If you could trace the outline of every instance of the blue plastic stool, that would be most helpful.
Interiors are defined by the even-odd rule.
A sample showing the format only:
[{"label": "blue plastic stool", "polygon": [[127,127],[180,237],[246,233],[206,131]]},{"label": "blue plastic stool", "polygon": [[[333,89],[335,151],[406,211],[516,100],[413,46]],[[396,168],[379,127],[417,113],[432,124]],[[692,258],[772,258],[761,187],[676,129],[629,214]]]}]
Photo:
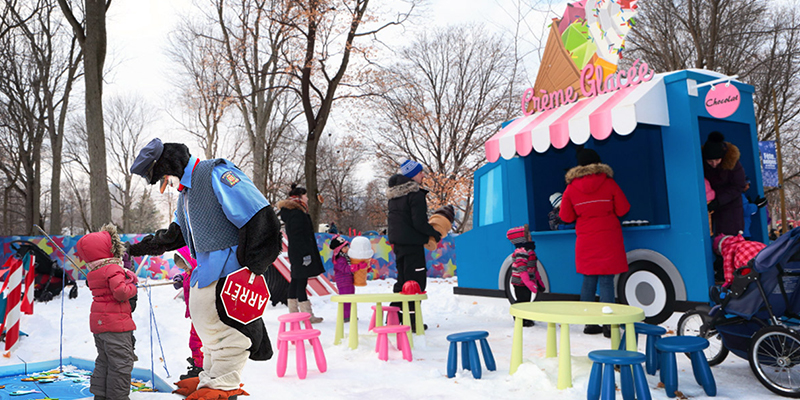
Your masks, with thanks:
[{"label": "blue plastic stool", "polygon": [[661,380],[664,384],[667,396],[671,398],[675,396],[675,392],[678,388],[677,369],[675,353],[683,352],[689,354],[695,379],[703,388],[705,392],[708,396],[716,396],[716,386],[714,378],[703,351],[709,346],[708,340],[704,338],[695,336],[674,336],[660,339],[655,345],[659,352],[660,366],[660,376]]},{"label": "blue plastic stool", "polygon": [[602,396],[602,400],[614,400],[616,395],[615,389],[614,366],[620,364],[620,389],[625,400],[651,400],[650,391],[641,365],[645,360],[645,355],[637,352],[621,350],[598,350],[588,353],[589,360],[594,361],[589,380],[587,394],[587,400],[598,400]]},{"label": "blue plastic stool", "polygon": [[450,342],[447,365],[447,372],[448,378],[454,377],[456,372],[458,355],[457,347],[457,343],[461,342],[462,354],[462,369],[471,370],[474,378],[481,379],[481,366],[475,341],[480,340],[480,343],[486,368],[490,371],[496,371],[496,366],[495,361],[487,340],[488,332],[484,331],[471,331],[448,335],[446,339]]},{"label": "blue plastic stool", "polygon": [[[646,360],[645,367],[647,374],[654,375],[659,368],[658,352],[655,346],[656,342],[660,339],[662,335],[666,334],[667,330],[660,326],[643,323],[634,323],[637,343],[638,343],[638,335],[641,334],[647,335],[645,351]],[[625,333],[623,333],[619,348],[621,350],[626,350],[626,344]],[[620,326],[624,328],[624,324]]]}]

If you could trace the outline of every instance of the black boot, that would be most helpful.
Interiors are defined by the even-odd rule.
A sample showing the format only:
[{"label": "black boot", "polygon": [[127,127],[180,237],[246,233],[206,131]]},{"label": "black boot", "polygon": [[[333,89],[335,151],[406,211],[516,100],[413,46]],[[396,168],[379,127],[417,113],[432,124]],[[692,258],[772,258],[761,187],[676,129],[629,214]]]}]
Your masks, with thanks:
[{"label": "black boot", "polygon": [[196,377],[200,374],[199,373],[203,371],[203,369],[204,368],[195,366],[194,361],[192,357],[190,357],[186,359],[188,361],[190,365],[186,374],[182,375],[179,376],[180,380]]},{"label": "black boot", "polygon": [[523,319],[523,327],[531,327],[535,326],[535,322],[533,320],[529,320],[525,319],[524,321]]},{"label": "black boot", "polygon": [[602,332],[604,337],[606,338],[610,338],[611,336],[611,329],[610,325],[603,325],[602,328]]},{"label": "black boot", "polygon": [[585,327],[583,333],[586,334],[594,335],[595,334],[599,334],[603,332],[603,329],[598,325],[585,325]]}]

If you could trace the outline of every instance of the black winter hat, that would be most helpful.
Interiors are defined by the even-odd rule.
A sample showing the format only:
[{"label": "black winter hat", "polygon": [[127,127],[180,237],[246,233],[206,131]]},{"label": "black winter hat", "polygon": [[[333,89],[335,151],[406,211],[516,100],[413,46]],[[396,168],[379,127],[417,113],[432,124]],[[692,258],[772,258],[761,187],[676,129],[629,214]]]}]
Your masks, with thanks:
[{"label": "black winter hat", "polygon": [[454,209],[452,205],[446,205],[434,211],[434,214],[438,214],[443,216],[448,219],[451,224],[454,220]]},{"label": "black winter hat", "polygon": [[591,149],[583,149],[578,152],[576,157],[578,162],[578,166],[585,166],[597,163],[601,163],[601,159],[597,152]]},{"label": "black winter hat", "polygon": [[707,139],[703,147],[702,151],[703,159],[705,160],[722,159],[726,153],[727,147],[724,142],[725,138],[724,138],[723,134],[717,131],[714,131],[709,134]]}]

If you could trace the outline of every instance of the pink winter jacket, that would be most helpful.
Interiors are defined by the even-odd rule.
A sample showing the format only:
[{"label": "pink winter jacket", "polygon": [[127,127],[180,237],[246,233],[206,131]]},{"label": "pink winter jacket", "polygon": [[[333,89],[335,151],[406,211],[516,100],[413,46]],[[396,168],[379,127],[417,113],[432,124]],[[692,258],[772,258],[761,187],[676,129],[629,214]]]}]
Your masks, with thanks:
[{"label": "pink winter jacket", "polygon": [[93,301],[90,314],[90,329],[93,334],[108,332],[122,332],[131,331],[136,329],[131,313],[131,306],[129,301],[137,292],[136,284],[138,281],[134,273],[123,268],[118,257],[120,253],[113,253],[112,236],[108,231],[101,231],[86,235],[78,241],[76,246],[79,257],[89,265],[90,271],[87,276],[87,283],[93,295]]}]

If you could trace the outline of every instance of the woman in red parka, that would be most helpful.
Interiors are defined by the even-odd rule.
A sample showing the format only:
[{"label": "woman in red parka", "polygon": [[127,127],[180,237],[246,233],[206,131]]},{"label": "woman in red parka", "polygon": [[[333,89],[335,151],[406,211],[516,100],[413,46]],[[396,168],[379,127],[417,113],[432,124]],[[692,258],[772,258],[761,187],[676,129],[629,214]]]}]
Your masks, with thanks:
[{"label": "woman in red parka", "polygon": [[[579,151],[577,156],[579,165],[569,170],[566,175],[567,187],[563,194],[559,216],[566,223],[576,222],[576,231],[575,260],[577,272],[584,275],[580,301],[593,301],[599,284],[600,302],[612,303],[615,301],[613,275],[629,271],[619,218],[629,211],[630,205],[621,189],[613,179],[613,171],[610,166],[602,163],[598,154],[592,149],[584,149]],[[583,333],[592,334],[603,333],[610,338],[610,330],[604,330],[596,325],[587,325]]]},{"label": "woman in red parka", "polygon": [[131,313],[131,305],[129,301],[137,292],[136,284],[138,280],[133,272],[123,268],[121,258],[124,253],[124,247],[117,234],[115,226],[109,224],[102,227],[99,232],[87,234],[79,240],[76,246],[78,255],[88,266],[87,284],[93,295],[93,301],[90,314],[90,329],[93,334],[98,353],[91,379],[90,391],[95,395],[95,399],[124,400],[129,398],[131,377],[134,360],[132,331],[136,329]]}]

